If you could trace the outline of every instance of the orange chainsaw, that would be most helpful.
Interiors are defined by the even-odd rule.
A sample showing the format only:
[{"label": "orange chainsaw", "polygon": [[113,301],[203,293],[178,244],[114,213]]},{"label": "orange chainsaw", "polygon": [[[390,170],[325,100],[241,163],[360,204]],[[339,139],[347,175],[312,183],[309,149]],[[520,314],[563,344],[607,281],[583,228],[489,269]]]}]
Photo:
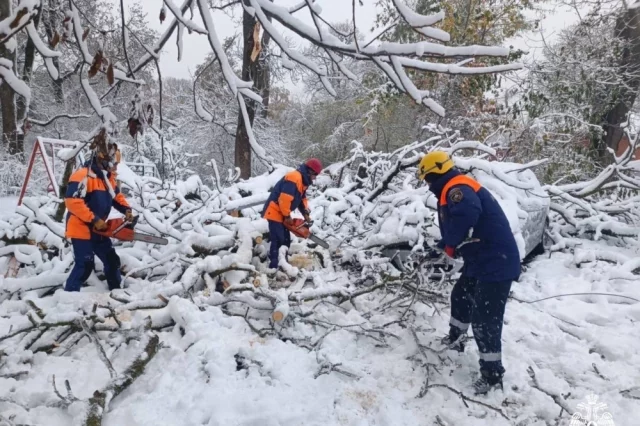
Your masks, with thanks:
[{"label": "orange chainsaw", "polygon": [[103,231],[98,231],[93,228],[94,233],[108,237],[124,241],[141,241],[152,244],[166,245],[168,244],[168,240],[164,238],[133,231],[138,219],[137,215],[130,223],[121,218],[110,219],[106,221],[107,229]]},{"label": "orange chainsaw", "polygon": [[323,240],[313,235],[310,230],[309,226],[304,219],[295,218],[288,222],[284,222],[284,227],[300,238],[309,239],[324,248],[329,250],[329,244]]}]

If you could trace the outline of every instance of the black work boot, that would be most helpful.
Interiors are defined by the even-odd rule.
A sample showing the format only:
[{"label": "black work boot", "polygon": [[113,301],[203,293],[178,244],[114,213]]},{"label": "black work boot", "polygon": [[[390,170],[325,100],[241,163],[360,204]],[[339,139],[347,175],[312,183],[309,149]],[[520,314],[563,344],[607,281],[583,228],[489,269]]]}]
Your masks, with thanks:
[{"label": "black work boot", "polygon": [[481,377],[473,383],[473,386],[475,395],[485,395],[490,391],[494,389],[498,389],[503,390],[503,383],[501,375],[493,375],[482,373]]},{"label": "black work boot", "polygon": [[461,333],[461,334],[450,331],[449,335],[442,338],[440,343],[448,348],[448,349],[456,351],[461,353],[464,352],[465,343],[467,339],[466,333]]}]

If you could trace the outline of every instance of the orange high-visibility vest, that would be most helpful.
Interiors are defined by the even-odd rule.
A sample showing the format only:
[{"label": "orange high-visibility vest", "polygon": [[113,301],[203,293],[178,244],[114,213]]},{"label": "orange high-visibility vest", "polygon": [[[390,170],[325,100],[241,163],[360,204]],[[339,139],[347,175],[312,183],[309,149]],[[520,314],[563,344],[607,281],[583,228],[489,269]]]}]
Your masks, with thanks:
[{"label": "orange high-visibility vest", "polygon": [[454,177],[446,183],[441,193],[439,205],[442,206],[447,205],[447,196],[448,192],[453,186],[463,184],[468,186],[472,188],[476,193],[482,188],[481,184],[474,179],[465,175],[459,175]]}]

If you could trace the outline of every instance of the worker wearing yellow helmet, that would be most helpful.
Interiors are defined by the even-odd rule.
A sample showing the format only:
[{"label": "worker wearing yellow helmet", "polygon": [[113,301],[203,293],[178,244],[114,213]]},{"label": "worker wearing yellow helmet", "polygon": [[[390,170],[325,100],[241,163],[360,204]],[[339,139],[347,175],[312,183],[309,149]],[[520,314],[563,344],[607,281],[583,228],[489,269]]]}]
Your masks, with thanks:
[{"label": "worker wearing yellow helmet", "polygon": [[480,366],[481,376],[473,385],[476,394],[484,394],[495,388],[502,388],[502,379],[505,371],[501,359],[501,337],[506,301],[513,281],[519,278],[521,268],[519,252],[508,221],[502,209],[490,192],[474,179],[461,173],[455,166],[453,159],[445,151],[434,151],[424,155],[419,164],[416,177],[427,182],[430,190],[437,198],[439,226],[442,238],[438,245],[438,249],[431,253],[432,257],[438,257],[443,250],[451,259],[460,255],[465,262],[460,278],[452,289],[450,327],[449,334],[441,341],[445,346],[463,353],[468,327],[472,325],[474,337],[480,352]]}]

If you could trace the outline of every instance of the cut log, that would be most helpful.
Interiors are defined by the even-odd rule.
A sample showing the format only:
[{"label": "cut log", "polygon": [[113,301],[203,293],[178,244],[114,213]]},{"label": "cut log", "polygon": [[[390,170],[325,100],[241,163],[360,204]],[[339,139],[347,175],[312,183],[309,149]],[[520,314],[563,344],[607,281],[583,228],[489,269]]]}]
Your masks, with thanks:
[{"label": "cut log", "polygon": [[277,323],[281,322],[289,315],[290,309],[289,303],[285,301],[281,301],[277,303],[275,308],[272,314],[272,320]]},{"label": "cut log", "polygon": [[9,260],[7,267],[7,269],[4,275],[5,278],[15,278],[17,275],[20,265],[15,256],[12,255]]}]

